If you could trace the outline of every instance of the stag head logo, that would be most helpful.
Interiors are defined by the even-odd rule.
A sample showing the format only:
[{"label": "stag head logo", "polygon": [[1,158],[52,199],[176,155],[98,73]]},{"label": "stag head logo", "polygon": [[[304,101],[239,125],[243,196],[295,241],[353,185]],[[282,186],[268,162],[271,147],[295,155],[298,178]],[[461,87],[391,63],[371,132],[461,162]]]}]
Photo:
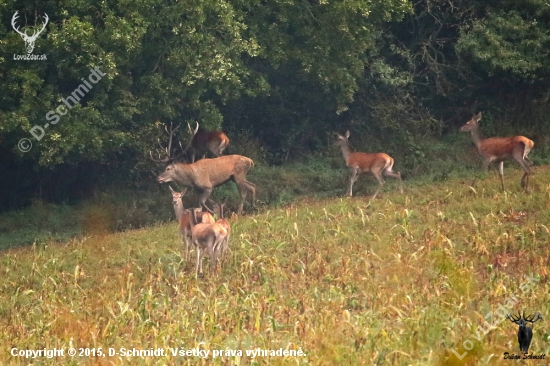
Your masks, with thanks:
[{"label": "stag head logo", "polygon": [[48,23],[49,19],[48,15],[45,12],[44,18],[45,20],[41,29],[39,30],[35,30],[30,37],[27,33],[26,29],[25,32],[21,32],[16,24],[16,22],[19,16],[17,10],[12,18],[11,24],[13,28],[17,33],[21,35],[25,43],[26,53],[31,54],[35,46],[35,42],[39,35],[43,32],[45,28]]},{"label": "stag head logo", "polygon": [[540,314],[536,313],[529,316],[525,317],[525,313],[520,314],[518,310],[518,315],[510,314],[506,316],[507,319],[519,326],[518,333],[518,342],[520,347],[520,351],[527,353],[529,349],[531,342],[533,334],[532,328],[527,326],[527,322],[534,323],[539,320],[543,320]]}]

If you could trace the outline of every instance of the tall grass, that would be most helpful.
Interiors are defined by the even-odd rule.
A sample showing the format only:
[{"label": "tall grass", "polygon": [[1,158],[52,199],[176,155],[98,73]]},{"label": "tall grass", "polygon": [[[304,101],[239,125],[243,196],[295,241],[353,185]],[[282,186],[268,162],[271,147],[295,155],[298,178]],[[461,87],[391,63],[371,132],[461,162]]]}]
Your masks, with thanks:
[{"label": "tall grass", "polygon": [[[519,353],[516,337],[517,327],[507,320],[482,337],[460,361],[451,351],[464,352],[462,344],[469,338],[488,311],[496,311],[511,293],[519,299],[513,311],[540,312],[544,319],[550,319],[550,286],[548,279],[550,252],[550,170],[538,167],[528,195],[519,188],[520,170],[507,168],[507,192],[501,192],[497,174],[490,174],[473,189],[468,187],[471,176],[440,181],[412,181],[401,196],[396,185],[388,184],[375,201],[368,201],[369,184],[354,198],[303,198],[279,207],[266,207],[256,214],[232,219],[231,255],[218,276],[194,277],[194,263],[182,260],[182,243],[174,222],[118,233],[95,231],[76,239],[60,242],[45,241],[29,247],[5,251],[0,258],[3,275],[0,281],[0,348],[0,364],[81,365],[306,365],[507,365],[511,361],[503,359],[503,352]],[[83,357],[29,360],[10,356],[9,350],[72,347],[167,349],[165,357]],[[168,347],[205,350],[302,349],[305,357],[270,357],[224,356],[216,358],[171,357]],[[536,323],[531,352],[550,353],[548,320]],[[537,286],[527,293],[518,289],[526,273],[537,278]]]}]

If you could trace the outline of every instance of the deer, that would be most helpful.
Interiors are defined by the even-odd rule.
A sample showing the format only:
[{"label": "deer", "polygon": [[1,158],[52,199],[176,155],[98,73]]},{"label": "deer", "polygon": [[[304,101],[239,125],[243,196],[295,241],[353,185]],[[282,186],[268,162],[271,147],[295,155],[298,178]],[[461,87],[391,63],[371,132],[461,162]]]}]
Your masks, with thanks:
[{"label": "deer", "polygon": [[[495,137],[484,139],[481,136],[479,130],[479,122],[482,117],[481,111],[475,115],[459,129],[463,132],[471,132],[472,138],[478,152],[483,157],[482,170],[486,171],[490,163],[494,161],[499,163],[499,173],[502,189],[504,192],[503,169],[504,160],[514,159],[525,172],[521,180],[521,185],[527,193],[529,181],[529,177],[532,173],[532,169],[533,163],[529,160],[528,155],[534,145],[533,141],[523,136],[499,137]],[[472,183],[472,188],[475,184],[477,176]]]},{"label": "deer", "polygon": [[220,250],[222,251],[220,256],[222,261],[225,259],[227,251],[229,248],[229,241],[231,233],[231,228],[230,224],[227,219],[224,218],[224,209],[225,203],[220,203],[215,206],[217,212],[216,213],[218,219],[216,223],[225,229],[227,233],[224,239],[220,244],[221,246]]},{"label": "deer", "polygon": [[527,353],[529,349],[532,338],[533,333],[532,328],[527,326],[527,322],[531,322],[533,324],[539,320],[543,320],[540,314],[536,313],[531,315],[532,316],[525,317],[525,314],[520,314],[518,310],[518,316],[516,316],[512,313],[506,316],[507,319],[519,326],[518,333],[518,342],[520,347],[520,351]]},{"label": "deer", "polygon": [[[190,210],[185,209],[183,202],[183,197],[187,190],[187,188],[180,192],[175,191],[171,186],[169,186],[171,193],[173,206],[178,223],[179,227],[180,234],[181,234],[183,243],[186,249],[185,260],[188,261],[189,259],[189,250],[191,243],[191,215]],[[214,223],[214,220],[211,215],[205,215],[205,212],[195,210],[199,221],[205,223]]]},{"label": "deer", "polygon": [[200,155],[202,152],[202,159],[204,159],[208,150],[211,153],[216,157],[220,157],[229,143],[229,139],[225,133],[221,131],[199,131],[199,123],[197,121],[195,130],[193,130],[188,122],[188,130],[191,135],[190,142],[185,151],[190,151],[191,156],[190,160],[191,164],[195,162],[195,154]]},{"label": "deer", "polygon": [[206,204],[214,188],[222,185],[231,180],[235,183],[241,197],[237,212],[240,215],[243,209],[244,203],[249,192],[252,200],[252,207],[255,208],[255,185],[246,179],[247,172],[255,165],[252,159],[239,155],[226,155],[211,159],[201,159],[194,163],[189,163],[175,162],[176,157],[171,158],[171,151],[173,135],[178,128],[173,129],[171,124],[169,131],[166,125],[165,130],[169,135],[169,141],[165,149],[166,157],[162,159],[154,159],[151,150],[149,155],[153,161],[159,163],[169,163],[161,174],[157,176],[157,182],[162,183],[174,182],[185,187],[192,188],[198,192],[199,198],[199,206],[213,215],[213,212]]},{"label": "deer", "polygon": [[374,153],[352,152],[351,151],[348,140],[351,132],[348,130],[345,136],[338,134],[335,144],[340,147],[347,167],[349,168],[351,173],[349,191],[345,194],[352,197],[352,189],[360,174],[370,172],[374,175],[380,185],[372,198],[375,199],[384,184],[383,176],[388,176],[399,180],[401,193],[403,193],[402,180],[400,172],[396,172],[392,171],[394,163],[394,159],[387,154],[383,153]]},{"label": "deer", "polygon": [[17,25],[16,27],[16,22],[19,16],[17,10],[13,16],[11,22],[13,29],[20,35],[21,35],[25,43],[26,53],[31,54],[35,46],[35,43],[39,35],[43,32],[46,27],[48,23],[49,19],[48,15],[45,12],[44,18],[45,20],[40,30],[35,30],[31,36],[27,35],[26,31],[22,33]]},{"label": "deer", "polygon": [[197,253],[196,272],[196,276],[198,279],[198,275],[203,273],[202,262],[203,252],[206,251],[210,257],[211,263],[211,270],[216,273],[218,261],[218,253],[222,247],[228,231],[223,227],[215,222],[210,213],[205,212],[202,218],[202,222],[199,222],[197,218],[197,214],[195,210],[191,210],[191,227],[192,241],[196,248]]}]

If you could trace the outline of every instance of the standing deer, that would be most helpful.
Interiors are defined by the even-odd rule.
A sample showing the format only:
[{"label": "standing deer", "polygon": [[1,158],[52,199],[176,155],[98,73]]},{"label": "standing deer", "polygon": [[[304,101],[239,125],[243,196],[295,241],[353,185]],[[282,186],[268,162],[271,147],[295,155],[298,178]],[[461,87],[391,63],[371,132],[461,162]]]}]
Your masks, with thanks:
[{"label": "standing deer", "polygon": [[221,246],[220,250],[221,254],[221,259],[224,260],[228,249],[229,249],[229,242],[231,231],[231,227],[229,222],[224,217],[224,209],[225,203],[218,203],[215,208],[218,220],[215,222],[226,230],[227,234],[224,239],[220,244]]},{"label": "standing deer", "polygon": [[385,153],[366,153],[358,152],[352,153],[350,149],[348,139],[350,135],[350,131],[347,131],[345,136],[338,134],[335,144],[341,147],[341,150],[347,166],[350,170],[351,173],[349,189],[347,193],[351,198],[352,194],[352,189],[360,174],[364,173],[371,172],[379,182],[379,186],[372,199],[375,199],[381,188],[383,187],[384,183],[382,176],[388,176],[399,180],[401,193],[403,193],[401,174],[398,172],[393,172],[392,169],[394,163],[394,159]]},{"label": "standing deer", "polygon": [[[528,158],[528,154],[534,145],[533,141],[523,136],[497,137],[483,139],[479,132],[479,121],[482,116],[481,112],[473,116],[460,130],[464,132],[470,131],[478,152],[483,158],[482,170],[486,170],[491,162],[495,161],[499,163],[499,174],[503,191],[505,190],[503,179],[503,166],[504,160],[514,159],[525,172],[521,180],[521,185],[527,193],[529,179],[529,175],[532,174],[532,163]],[[474,186],[477,178],[476,176],[471,186]]]},{"label": "standing deer", "polygon": [[533,333],[531,328],[527,326],[527,322],[533,323],[539,320],[543,320],[540,314],[536,313],[531,316],[525,317],[525,314],[520,314],[518,310],[518,314],[517,318],[514,314],[507,315],[506,318],[519,326],[518,333],[518,342],[520,347],[520,351],[527,353],[529,349],[532,338]]},{"label": "standing deer", "polygon": [[[173,190],[171,186],[169,186],[172,196],[172,201],[175,213],[179,226],[179,230],[182,236],[182,240],[186,249],[185,258],[187,262],[189,259],[189,250],[191,243],[191,217],[190,210],[185,210],[183,203],[183,197],[187,189],[185,189],[181,192],[177,192]],[[197,217],[200,222],[209,223],[215,222],[210,214],[206,215],[204,212],[198,211],[196,213]]]},{"label": "standing deer", "polygon": [[202,260],[203,252],[206,251],[210,257],[211,263],[211,270],[215,272],[217,268],[218,260],[218,253],[220,250],[227,235],[226,229],[220,225],[214,222],[212,223],[213,219],[210,213],[205,213],[202,218],[202,222],[198,222],[196,211],[191,210],[191,225],[192,241],[196,248],[197,253],[196,272],[196,277],[198,277],[199,269],[201,274],[203,273],[202,264]]},{"label": "standing deer", "polygon": [[190,161],[191,163],[195,162],[195,155],[202,155],[202,159],[204,159],[208,150],[211,153],[216,157],[220,157],[229,143],[229,139],[225,133],[221,131],[199,131],[199,125],[198,121],[195,130],[192,130],[190,125],[188,123],[188,128],[191,135],[190,143],[186,149],[190,151],[191,156]]},{"label": "standing deer", "polygon": [[211,209],[207,207],[206,203],[213,189],[231,180],[235,183],[242,198],[238,208],[238,214],[241,214],[247,194],[250,192],[252,197],[252,206],[255,207],[255,185],[247,180],[246,176],[249,170],[254,164],[250,158],[238,155],[228,155],[210,159],[203,159],[191,164],[171,162],[175,159],[170,157],[173,135],[176,130],[171,128],[166,130],[169,135],[169,141],[165,150],[167,156],[163,159],[154,159],[150,151],[150,156],[153,161],[162,163],[169,162],[164,171],[156,178],[159,183],[175,182],[183,186],[195,189],[199,192],[199,205],[210,213],[214,213]]}]

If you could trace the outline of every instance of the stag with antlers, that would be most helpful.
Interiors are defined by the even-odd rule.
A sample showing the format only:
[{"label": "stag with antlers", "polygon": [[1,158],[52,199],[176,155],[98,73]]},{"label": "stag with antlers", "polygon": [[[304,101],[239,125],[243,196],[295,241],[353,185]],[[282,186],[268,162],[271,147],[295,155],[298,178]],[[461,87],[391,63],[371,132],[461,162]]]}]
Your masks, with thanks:
[{"label": "stag with antlers", "polygon": [[214,188],[222,185],[231,180],[235,183],[241,196],[241,201],[238,207],[238,214],[241,214],[246,197],[250,192],[252,199],[252,206],[255,207],[255,185],[247,180],[246,176],[249,170],[254,164],[250,158],[238,155],[228,155],[210,159],[203,159],[193,163],[189,164],[178,162],[174,162],[175,158],[171,157],[172,142],[173,136],[179,127],[173,129],[172,124],[168,130],[167,126],[165,129],[169,136],[169,141],[165,149],[166,157],[162,159],[154,159],[150,151],[151,159],[156,162],[169,163],[164,172],[157,176],[157,181],[161,183],[174,182],[186,187],[190,187],[198,191],[199,197],[199,205],[210,213],[214,212],[205,204]]},{"label": "stag with antlers", "polygon": [[529,349],[532,338],[533,333],[531,328],[527,326],[527,322],[531,322],[533,325],[537,320],[544,320],[539,313],[532,314],[531,316],[525,317],[525,314],[518,311],[518,315],[517,317],[512,313],[506,316],[507,319],[519,326],[518,333],[518,341],[521,351],[527,353]]},{"label": "stag with antlers", "polygon": [[25,43],[26,53],[31,54],[35,46],[35,42],[40,34],[44,31],[49,20],[49,16],[45,13],[44,17],[45,21],[43,24],[42,29],[38,30],[35,30],[31,36],[27,35],[26,30],[25,32],[21,32],[16,24],[16,20],[18,19],[18,11],[16,11],[12,18],[11,24],[13,28],[17,33],[21,35]]}]

